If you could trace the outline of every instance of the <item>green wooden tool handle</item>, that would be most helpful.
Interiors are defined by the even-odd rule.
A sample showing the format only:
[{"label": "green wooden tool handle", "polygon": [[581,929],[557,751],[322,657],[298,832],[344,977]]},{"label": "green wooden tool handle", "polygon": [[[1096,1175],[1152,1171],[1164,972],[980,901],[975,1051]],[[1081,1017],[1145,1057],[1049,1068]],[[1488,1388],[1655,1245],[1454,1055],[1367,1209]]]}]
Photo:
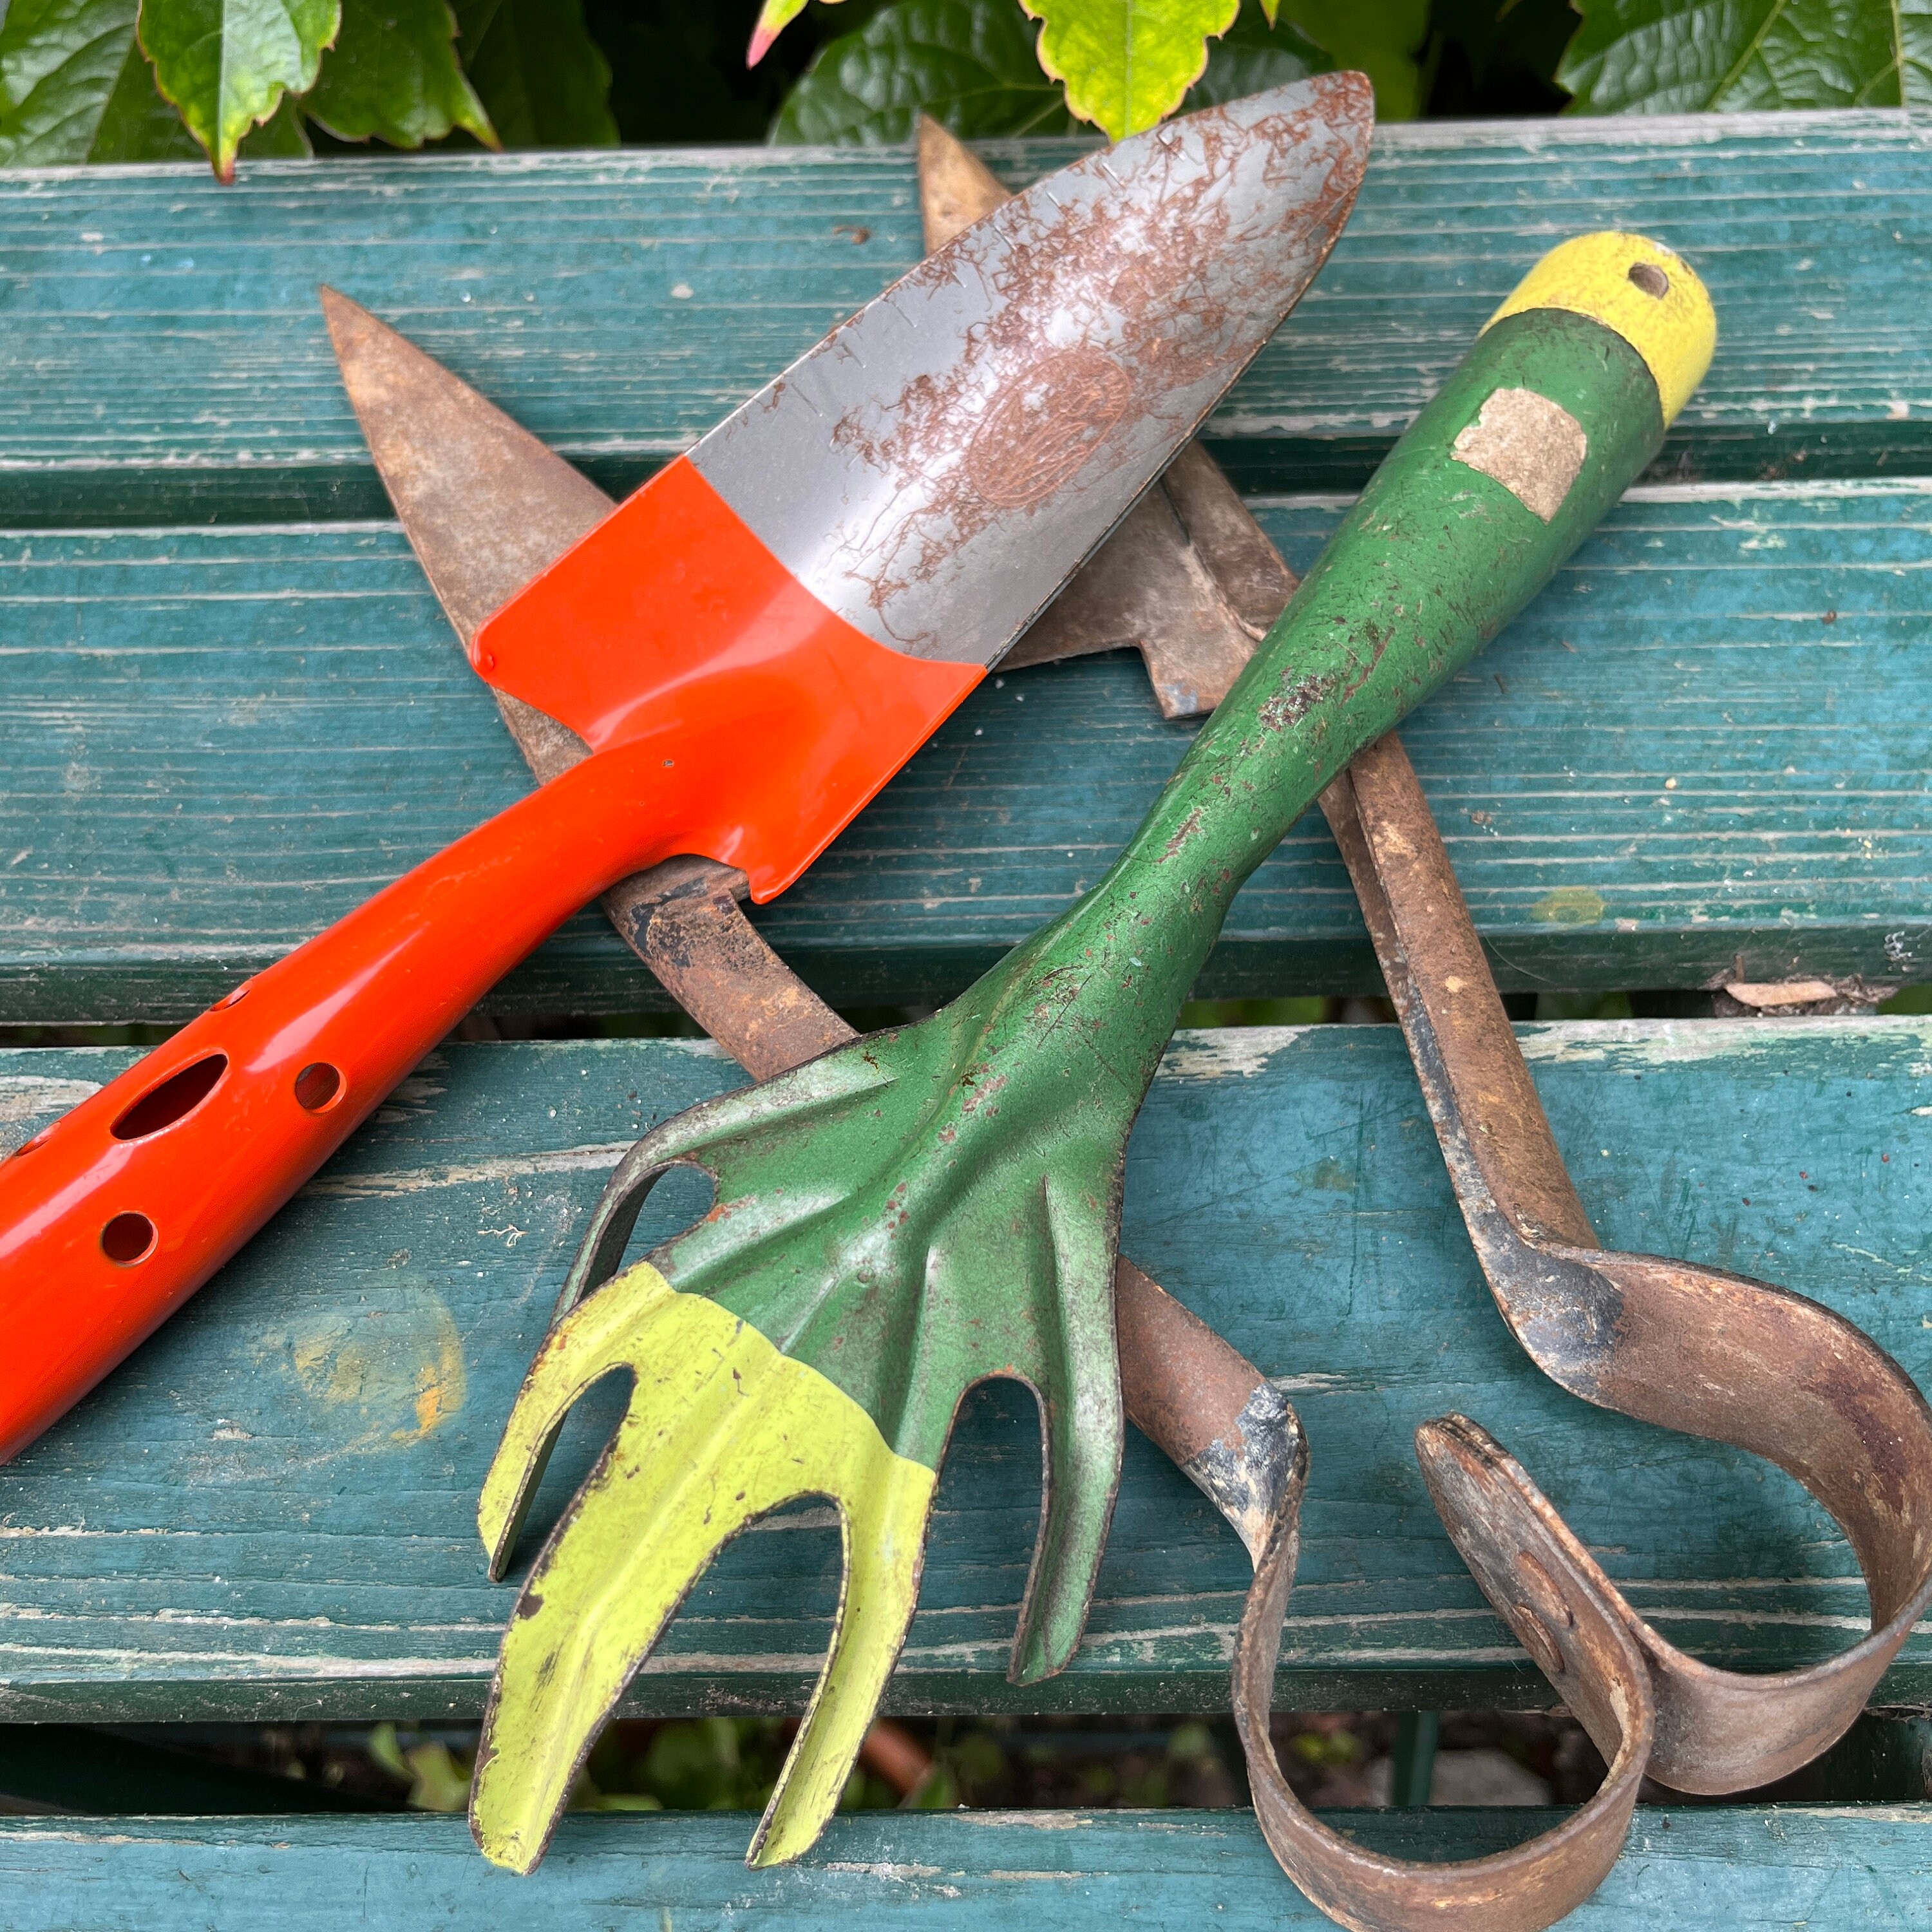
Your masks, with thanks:
[{"label": "green wooden tool handle", "polygon": [[1335,773],[1466,663],[1526,604],[1659,450],[1666,424],[1707,368],[1716,331],[1708,298],[1691,270],[1670,252],[1635,236],[1600,234],[1564,243],[1535,268],[1388,456],[1106,878],[1082,906],[1029,943],[1045,964],[1074,960],[1113,981],[1118,994],[1097,1009],[1107,1059],[1119,1070],[1137,1062],[1148,1075],[1235,892]]}]

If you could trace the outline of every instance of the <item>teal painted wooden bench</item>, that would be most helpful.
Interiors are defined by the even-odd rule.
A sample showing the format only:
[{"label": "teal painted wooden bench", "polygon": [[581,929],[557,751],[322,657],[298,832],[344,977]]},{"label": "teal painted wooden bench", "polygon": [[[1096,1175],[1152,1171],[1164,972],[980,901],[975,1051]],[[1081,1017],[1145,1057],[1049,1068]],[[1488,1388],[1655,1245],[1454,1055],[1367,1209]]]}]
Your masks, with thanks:
[{"label": "teal painted wooden bench", "polygon": [[[636,479],[913,257],[917,227],[906,156],[727,152],[260,165],[230,190],[172,167],[0,177],[0,1023],[178,1020],[522,788],[521,770],[384,509],[325,347],[313,286],[326,278],[379,308],[613,487]],[[1659,466],[1513,632],[1406,730],[1506,989],[1700,988],[1730,979],[1932,980],[1932,712],[1917,657],[1932,598],[1932,326],[1913,282],[1932,225],[1932,119],[1863,113],[1748,121],[1408,128],[1382,136],[1359,212],[1322,282],[1214,424],[1214,441],[1300,561],[1493,302],[1555,233],[1611,222],[1653,229],[1697,262],[1720,307],[1720,359]],[[740,1078],[702,1044],[614,1040],[446,1046],[197,1302],[7,1474],[0,1512],[0,1720],[474,1718],[512,1592],[485,1581],[472,1516],[479,1477],[604,1173],[650,1123]],[[1414,1423],[1454,1406],[1485,1422],[1531,1467],[1646,1614],[1714,1663],[1775,1670],[1840,1648],[1864,1611],[1850,1556],[1806,1496],[1763,1466],[1581,1408],[1538,1376],[1494,1316],[1394,1028],[1198,1031],[1177,1039],[1130,1150],[1130,1251],[1294,1393],[1314,1452],[1305,1546],[1277,1696],[1300,1708],[1547,1706],[1551,1695],[1454,1557],[1408,1454]],[[5,1919],[23,1926],[333,1922],[352,1895],[371,1924],[734,1922],[975,1924],[1021,1911],[1078,1924],[1316,1923],[1240,1814],[844,1819],[803,1869],[748,1875],[739,1817],[574,1820],[538,1878],[518,1885],[484,1868],[455,1822],[416,1818],[15,1821],[0,1827]],[[1903,1017],[1543,1025],[1524,1036],[1559,1140],[1605,1238],[1759,1274],[1842,1308],[1931,1384],[1932,1021]],[[1093,878],[1180,753],[1126,660],[1020,672],[982,691],[763,925],[842,1004],[944,998]],[[1202,1498],[1136,1438],[1088,1642],[1066,1676],[1023,1693],[1003,1672],[1037,1504],[1037,1429],[1014,1390],[975,1396],[947,1466],[920,1615],[890,1703],[907,1713],[1220,1708],[1246,1560]],[[1618,1872],[1578,1924],[1893,1925],[1922,1915],[1932,1809],[1646,1808]],[[703,1582],[631,1700],[638,1712],[795,1710],[816,1667],[836,1588],[835,1534],[808,1510],[743,1538]],[[1374,991],[1371,955],[1327,832],[1311,820],[1240,896],[1203,994]],[[662,998],[605,931],[584,918],[500,989],[503,1010],[635,1012]],[[128,1061],[117,1050],[0,1050],[0,1146],[15,1144]],[[1534,1829],[1520,1814],[1361,1817],[1365,1838],[1447,1857]],[[1880,1696],[1932,1702],[1932,1632],[1910,1642]],[[554,1508],[594,1439],[578,1421],[539,1508]],[[993,152],[1015,179],[1051,158],[1039,144]]]},{"label": "teal painted wooden bench", "polygon": [[[1147,1813],[868,1814],[835,1820],[808,1864],[752,1877],[742,1866],[742,1814],[566,1820],[538,1882],[520,1882],[485,1865],[458,1820],[430,1819],[225,1820],[184,1830],[183,1820],[123,1821],[90,1834],[65,1822],[0,1821],[0,1864],[8,1883],[7,1922],[19,1932],[152,1932],[158,1924],[247,1925],[268,1932],[322,1932],[346,1924],[439,1928],[515,1923],[532,1932],[581,1932],[584,1927],[712,1932],[755,1924],[800,1932],[848,1932],[854,1924],[925,1932],[974,1932],[1016,1924],[1127,1925],[1137,1932],[1269,1932],[1330,1924],[1280,1876],[1245,1814]],[[1932,1807],[1874,1807],[1860,1817],[1807,1808],[1640,1810],[1625,1855],[1598,1895],[1563,1924],[1576,1932],[1634,1932],[1657,1928],[1884,1928],[1921,1920],[1932,1867]],[[1398,1856],[1442,1858],[1500,1849],[1552,1819],[1542,1813],[1336,1814],[1366,1843]]]}]

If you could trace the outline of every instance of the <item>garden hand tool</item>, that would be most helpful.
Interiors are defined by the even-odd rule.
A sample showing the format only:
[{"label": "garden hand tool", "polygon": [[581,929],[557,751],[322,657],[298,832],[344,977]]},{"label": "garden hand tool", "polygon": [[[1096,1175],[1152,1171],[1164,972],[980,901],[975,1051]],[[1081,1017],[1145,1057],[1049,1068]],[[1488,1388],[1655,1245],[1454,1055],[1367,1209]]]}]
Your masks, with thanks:
[{"label": "garden hand tool", "polygon": [[[528,549],[542,532],[560,550],[610,508],[594,486],[404,338],[332,292],[325,299],[344,377],[397,511],[460,637],[510,590],[498,534],[513,528],[525,538],[516,568],[542,567]],[[1101,611],[1126,615],[1125,629],[1104,629],[1083,620],[1060,632],[1087,650],[1139,641],[1166,708],[1214,703],[1293,590],[1294,578],[1210,458],[1191,445],[1165,481],[1171,497],[1179,464],[1195,461],[1178,508],[1163,506],[1166,528],[1184,528],[1187,542],[1126,542],[1142,520],[1135,512],[1049,610],[1081,604],[1084,586],[1112,554]],[[1293,1412],[1259,1372],[1123,1257],[1117,1266],[1115,1302],[1125,1409],[1202,1486],[1257,1553],[1282,1507],[1299,1447]],[[710,861],[670,861],[614,888],[604,901],[620,931],[726,1049],[761,1078],[854,1039],[854,1030],[787,970],[736,908],[744,878]],[[499,694],[508,724],[540,778],[587,755],[587,748],[537,711]],[[952,138],[931,126],[922,147],[922,188],[932,238],[931,142],[949,142],[977,176],[973,220],[1010,197]],[[1037,662],[1036,625],[1018,647]]]},{"label": "garden hand tool", "polygon": [[[1110,1292],[1126,1136],[1178,1009],[1237,888],[1352,753],[1453,672],[1526,602],[1651,456],[1708,362],[1713,332],[1707,298],[1684,264],[1637,237],[1595,236],[1558,250],[1524,284],[1392,454],[1101,885],[932,1019],[842,1046],[760,1088],[700,1106],[647,1136],[615,1172],[564,1290],[565,1316],[542,1351],[484,1491],[484,1539],[502,1562],[564,1410],[590,1380],[622,1364],[635,1377],[626,1420],[538,1561],[506,1641],[473,1808],[481,1836],[504,1862],[533,1862],[566,1796],[570,1770],[694,1577],[742,1523],[801,1493],[832,1495],[845,1523],[848,1589],[831,1658],[787,1774],[802,1790],[796,1837],[767,1829],[758,1855],[769,1862],[810,1842],[904,1637],[936,1471],[961,1394],[992,1375],[1027,1381],[1040,1399],[1048,1476],[1040,1538],[1015,1651],[1022,1682],[1064,1665],[1081,1631],[1118,1472],[1120,1412]],[[706,1220],[618,1274],[647,1190],[674,1163],[709,1173],[717,1203]]]},{"label": "garden hand tool", "polygon": [[[1416,1441],[1432,1494],[1498,1613],[1520,1630],[1588,1726],[1610,1766],[1598,1791],[1554,1829],[1495,1856],[1444,1866],[1385,1858],[1320,1823],[1294,1796],[1274,1755],[1268,1722],[1288,1594],[1294,1580],[1308,1456],[1298,1417],[1282,1394],[1226,1342],[1121,1256],[1115,1269],[1116,1330],[1125,1413],[1208,1493],[1241,1538],[1256,1568],[1236,1642],[1233,1681],[1254,1802],[1273,1848],[1307,1894],[1342,1924],[1393,1929],[1465,1924],[1474,1932],[1534,1932],[1562,1917],[1594,1892],[1620,1853],[1653,1741],[1655,1712],[1648,1675],[1594,1568],[1571,1562],[1574,1540],[1548,1513],[1484,1510],[1485,1484],[1516,1465],[1474,1425],[1454,1417],[1423,1425]],[[1183,553],[1167,538],[1170,524],[1147,518],[1155,492],[1092,558],[1007,658],[1008,667],[1131,643],[1138,646],[1168,715],[1186,715],[1166,694],[1208,692],[1221,666],[1231,679],[1293,592],[1294,576],[1198,442],[1172,464],[1161,484],[1190,542]],[[919,132],[920,176],[928,248],[938,248],[1006,199],[1006,190],[964,144],[927,118]],[[689,951],[735,926],[731,955],[757,945],[770,962],[761,983],[784,976],[794,1012],[815,1008],[820,1023],[808,1052],[844,1043],[854,1033],[764,950],[725,892],[703,916],[679,923],[675,957],[687,972]],[[722,974],[705,980],[706,1030],[749,1065],[735,1042],[742,1020],[770,1001],[734,1000]],[[1533,1580],[1548,1594],[1560,1576],[1580,1615],[1552,1618],[1560,1646],[1521,1600]],[[1346,773],[1323,796],[1326,803],[1348,786]],[[1200,480],[1175,489],[1188,464]]]},{"label": "garden hand tool", "polygon": [[[500,975],[587,899],[656,860],[692,852],[740,868],[760,900],[789,884],[971,688],[1166,463],[1286,313],[1332,244],[1358,184],[1371,114],[1366,81],[1328,75],[1169,124],[1064,169],[886,291],[664,470],[482,625],[470,647],[480,674],[590,746],[586,758],[234,993],[0,1167],[0,1257],[12,1292],[10,1347],[0,1371],[0,1456],[16,1450],[107,1371],[244,1241]],[[507,556],[549,554],[548,531],[502,530]]]},{"label": "garden hand tool", "polygon": [[[1122,1257],[1116,1269],[1116,1324],[1124,1408],[1129,1418],[1188,1472],[1240,1534],[1257,1571],[1237,1639],[1234,1681],[1254,1803],[1285,1867],[1316,1903],[1345,1924],[1408,1928],[1464,1922],[1475,1932],[1532,1932],[1562,1916],[1595,1890],[1621,1851],[1654,1736],[1654,1702],[1640,1655],[1591,1570],[1575,1574],[1563,1531],[1534,1516],[1467,1543],[1473,1571],[1500,1616],[1516,1623],[1525,1576],[1564,1576],[1582,1616],[1557,1621],[1569,1650],[1546,1642],[1538,1657],[1552,1665],[1611,1767],[1597,1792],[1556,1828],[1497,1856],[1444,1867],[1383,1858],[1318,1822],[1293,1795],[1274,1755],[1268,1722],[1288,1594],[1294,1575],[1308,1455],[1298,1417],[1283,1396],[1226,1342]],[[1131,642],[1140,648],[1157,692],[1208,686],[1214,667],[1237,672],[1294,590],[1292,574],[1198,442],[1172,464],[1162,482],[1226,615],[1195,592],[1160,524],[1141,532],[1156,493],[1097,551],[1006,660],[1008,666]],[[1006,199],[1006,190],[964,144],[927,117],[919,129],[920,172],[928,248],[936,248]],[[1419,1430],[1417,1442],[1432,1494],[1460,1542],[1483,1513],[1462,1428],[1485,1442],[1474,1426],[1448,1418]],[[1190,461],[1208,484],[1175,488]],[[1170,670],[1177,657],[1204,665],[1191,676]],[[1346,773],[1324,794],[1324,802],[1348,784]]]},{"label": "garden hand tool", "polygon": [[1232,1691],[1259,1822],[1282,1868],[1329,1916],[1362,1932],[1413,1932],[1450,1924],[1477,1932],[1538,1932],[1588,1897],[1617,1856],[1642,1775],[1681,1790],[1719,1794],[1771,1784],[1819,1754],[1847,1729],[1932,1597],[1932,1414],[1904,1370],[1851,1323],[1808,1299],[1712,1268],[1600,1249],[1564,1168],[1429,807],[1396,734],[1360,752],[1322,795],[1403,1027],[1472,1239],[1506,1321],[1540,1367],[1585,1400],[1766,1455],[1804,1485],[1845,1528],[1868,1582],[1873,1629],[1847,1652],[1805,1670],[1755,1676],[1712,1668],[1684,1655],[1641,1618],[1519,1464],[1478,1424],[1454,1414],[1421,1425],[1415,1440],[1432,1501],[1486,1594],[1590,1732],[1610,1766],[1599,1792],[1552,1832],[1486,1859],[1438,1867],[1377,1856],[1316,1820],[1282,1778],[1268,1735],[1273,1684],[1294,1565],[1292,1510],[1259,1557],[1236,1644]]},{"label": "garden hand tool", "polygon": [[1812,1300],[1713,1268],[1601,1248],[1567,1173],[1428,807],[1400,742],[1392,736],[1358,758],[1322,801],[1354,882],[1475,1250],[1505,1321],[1538,1366],[1567,1390],[1598,1406],[1750,1450],[1775,1463],[1808,1490],[1844,1528],[1864,1573],[1870,1600],[1870,1633],[1841,1654],[1804,1670],[1752,1676],[1702,1665],[1673,1647],[1629,1605],[1516,1466],[1470,1425],[1460,1446],[1496,1520],[1542,1525],[1563,1544],[1568,1567],[1616,1610],[1654,1679],[1658,1731],[1648,1774],[1682,1791],[1719,1794],[1771,1783],[1807,1762],[1846,1731],[1932,1598],[1932,1412],[1905,1370],[1853,1324]]}]

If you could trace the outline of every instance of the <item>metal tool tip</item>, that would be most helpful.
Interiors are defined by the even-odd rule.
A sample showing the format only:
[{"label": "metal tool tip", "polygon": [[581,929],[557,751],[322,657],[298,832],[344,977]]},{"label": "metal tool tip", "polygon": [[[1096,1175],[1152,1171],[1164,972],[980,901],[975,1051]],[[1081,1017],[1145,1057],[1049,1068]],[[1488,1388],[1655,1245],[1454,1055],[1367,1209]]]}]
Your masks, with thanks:
[{"label": "metal tool tip", "polygon": [[962,141],[930,115],[921,115],[917,129],[918,175],[926,250],[933,253],[1010,198],[1010,192]]},{"label": "metal tool tip", "polygon": [[1310,83],[1326,112],[1372,124],[1375,106],[1373,84],[1366,74],[1356,70],[1346,70],[1311,77]]},{"label": "metal tool tip", "polygon": [[364,307],[326,284],[318,285],[318,292],[334,352],[347,381],[352,362],[378,347],[407,346],[404,339]]}]

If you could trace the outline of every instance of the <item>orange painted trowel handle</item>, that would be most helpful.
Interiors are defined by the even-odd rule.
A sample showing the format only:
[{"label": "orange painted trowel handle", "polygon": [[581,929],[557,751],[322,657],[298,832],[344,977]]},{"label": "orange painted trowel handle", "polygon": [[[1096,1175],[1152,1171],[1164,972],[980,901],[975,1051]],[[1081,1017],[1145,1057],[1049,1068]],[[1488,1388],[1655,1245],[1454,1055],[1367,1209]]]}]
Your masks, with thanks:
[{"label": "orange painted trowel handle", "polygon": [[579,764],[397,881],[358,910],[246,983],[0,1166],[0,1457],[10,1456],[112,1368],[245,1243],[501,975],[602,889],[658,854],[663,814],[650,810],[652,756],[620,748]]},{"label": "orange painted trowel handle", "polygon": [[106,1374],[246,1241],[490,986],[573,912],[623,877],[676,854],[700,854],[742,869],[760,901],[784,889],[839,832],[984,674],[981,664],[914,658],[855,631],[805,590],[684,460],[670,466],[490,621],[478,639],[478,668],[579,733],[596,753],[393,884],[361,909],[236,992],[0,1166],[0,1460],[11,1456]]}]

